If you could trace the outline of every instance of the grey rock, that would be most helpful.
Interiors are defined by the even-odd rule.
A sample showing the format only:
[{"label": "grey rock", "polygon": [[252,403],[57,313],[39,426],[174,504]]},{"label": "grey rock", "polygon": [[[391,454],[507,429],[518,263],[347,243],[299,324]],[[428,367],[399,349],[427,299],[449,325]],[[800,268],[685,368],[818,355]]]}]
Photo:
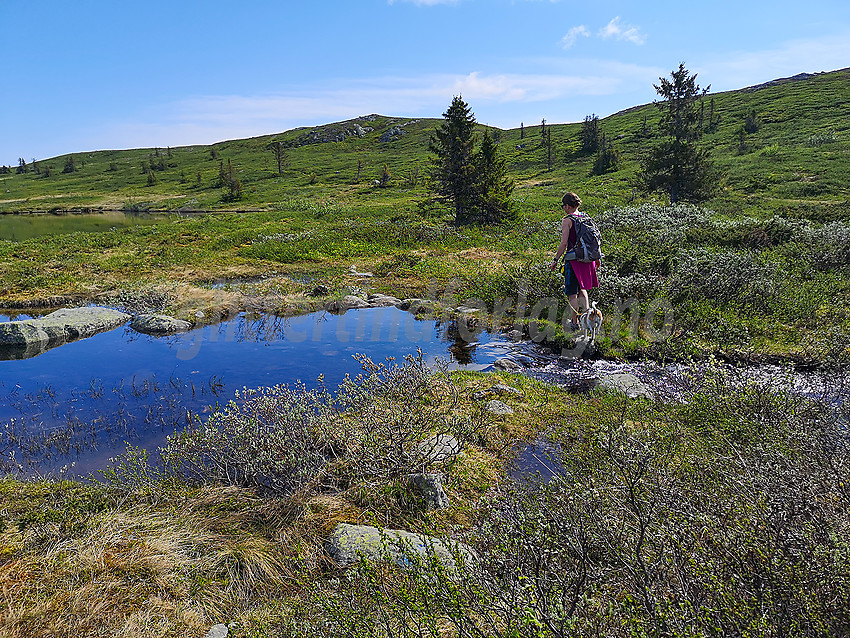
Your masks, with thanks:
[{"label": "grey rock", "polygon": [[426,462],[434,463],[438,463],[453,459],[461,453],[461,444],[455,437],[445,434],[438,434],[427,439],[419,443],[418,450]]},{"label": "grey rock", "polygon": [[433,314],[437,306],[436,302],[426,299],[413,298],[402,300],[398,307],[403,310],[405,310],[417,315],[424,314]]},{"label": "grey rock", "polygon": [[514,414],[514,410],[509,406],[503,402],[498,400],[492,400],[487,403],[486,410],[492,414],[501,416]]},{"label": "grey rock", "polygon": [[443,488],[443,482],[444,478],[442,474],[412,474],[407,476],[409,486],[423,498],[427,510],[432,510],[441,509],[449,507],[450,503],[449,499]]},{"label": "grey rock", "polygon": [[509,371],[514,372],[523,370],[523,366],[512,359],[503,357],[496,360],[493,365],[497,368],[505,371]]},{"label": "grey rock", "polygon": [[333,300],[326,305],[326,309],[331,312],[344,312],[350,309],[358,309],[371,307],[368,301],[353,295],[347,295],[341,299]]},{"label": "grey rock", "polygon": [[462,305],[455,309],[456,312],[462,314],[471,314],[478,313],[482,310],[479,308]]},{"label": "grey rock", "polygon": [[189,331],[192,326],[189,322],[171,317],[166,315],[156,314],[142,314],[134,317],[130,323],[130,327],[138,332],[146,334],[172,334]]},{"label": "grey rock", "polygon": [[403,302],[399,299],[390,295],[378,294],[372,294],[368,296],[367,300],[372,307],[382,307],[397,306]]},{"label": "grey rock", "polygon": [[339,523],[331,533],[326,545],[328,553],[338,566],[344,568],[351,566],[362,557],[375,562],[383,560],[389,560],[402,567],[409,567],[409,555],[414,553],[424,557],[432,553],[437,556],[446,567],[454,569],[456,565],[452,547],[467,560],[471,560],[474,555],[468,547],[462,544],[453,544],[435,537],[400,530],[384,529],[368,526]]},{"label": "grey rock", "polygon": [[489,390],[479,390],[472,393],[471,398],[475,401],[482,401],[486,399],[490,394]]},{"label": "grey rock", "polygon": [[229,630],[226,624],[217,624],[210,628],[204,638],[228,638],[229,634]]},{"label": "grey rock", "polygon": [[601,376],[599,386],[601,388],[622,393],[631,398],[643,398],[652,399],[656,396],[650,388],[634,375],[629,373],[616,373]]},{"label": "grey rock", "polygon": [[520,342],[523,338],[523,333],[517,329],[506,332],[503,336],[515,342]]},{"label": "grey rock", "polygon": [[348,274],[355,277],[362,278],[369,278],[373,277],[373,273],[365,271],[358,271],[355,265],[351,265]]},{"label": "grey rock", "polygon": [[19,359],[33,357],[51,348],[79,339],[88,337],[101,332],[111,330],[124,324],[130,319],[129,315],[110,308],[95,307],[61,309],[40,318],[0,323],[0,359]]},{"label": "grey rock", "polygon": [[390,129],[389,129],[382,134],[380,140],[382,143],[392,142],[400,138],[407,133],[405,130],[398,126],[396,126]]}]

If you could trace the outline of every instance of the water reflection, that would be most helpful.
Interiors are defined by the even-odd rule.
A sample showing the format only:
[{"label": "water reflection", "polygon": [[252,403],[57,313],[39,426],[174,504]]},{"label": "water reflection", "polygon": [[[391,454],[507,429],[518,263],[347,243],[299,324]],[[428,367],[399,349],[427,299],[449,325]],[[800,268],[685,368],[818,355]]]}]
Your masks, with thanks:
[{"label": "water reflection", "polygon": [[[420,319],[394,308],[373,308],[336,315],[323,312],[288,318],[244,313],[225,322],[166,337],[148,336],[124,327],[54,348],[32,359],[0,361],[0,471],[17,471],[25,474],[55,472],[75,461],[70,475],[80,475],[105,466],[107,459],[131,444],[152,449],[194,415],[205,415],[232,398],[238,389],[302,381],[310,388],[321,374],[329,388],[361,370],[354,354],[365,354],[377,362],[389,357],[400,359],[421,349],[426,360],[449,359],[453,368],[485,369],[491,366],[498,351],[464,346],[453,324]],[[504,340],[491,335],[484,340],[496,345]],[[487,335],[479,329],[473,336]]]}]

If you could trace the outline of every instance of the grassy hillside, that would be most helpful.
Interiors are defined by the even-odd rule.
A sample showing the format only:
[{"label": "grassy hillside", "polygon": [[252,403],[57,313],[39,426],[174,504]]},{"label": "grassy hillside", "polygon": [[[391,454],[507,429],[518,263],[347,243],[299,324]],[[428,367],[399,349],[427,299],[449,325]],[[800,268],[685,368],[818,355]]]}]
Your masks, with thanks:
[{"label": "grassy hillside", "polygon": [[[820,360],[844,351],[850,330],[850,194],[846,177],[850,174],[850,69],[752,89],[705,96],[703,140],[724,176],[720,192],[702,208],[667,208],[664,201],[636,193],[632,186],[641,150],[650,143],[659,118],[653,105],[636,107],[604,119],[599,126],[625,159],[619,171],[591,176],[594,156],[580,152],[580,123],[552,126],[553,166],[549,169],[538,126],[495,132],[516,183],[517,222],[504,226],[456,228],[446,210],[427,204],[428,139],[440,120],[409,120],[376,116],[207,147],[97,152],[74,155],[75,172],[62,173],[69,156],[39,162],[40,173],[2,174],[2,210],[95,209],[214,211],[212,215],[175,217],[168,223],[0,242],[0,306],[14,307],[123,299],[157,299],[157,307],[192,320],[195,312],[253,305],[279,313],[300,312],[328,301],[308,295],[313,285],[324,284],[332,298],[348,294],[356,282],[346,275],[352,263],[375,273],[367,287],[398,296],[440,295],[451,288],[458,298],[509,308],[502,320],[512,323],[522,288],[530,308],[561,298],[562,280],[547,267],[558,240],[559,200],[564,190],[576,190],[602,227],[604,238],[603,286],[593,294],[607,311],[602,353],[612,356],[684,357],[713,352],[740,358],[756,353]],[[653,339],[646,312],[668,302],[676,319],[673,333],[660,343]],[[520,321],[543,326],[555,346],[571,342],[561,329],[563,307],[552,318],[522,316]],[[229,166],[244,187],[238,200],[216,182]],[[280,176],[269,144],[278,140],[288,146],[288,162]],[[231,287],[234,296],[224,298],[218,281],[261,277],[264,283]],[[629,303],[642,315],[638,330],[619,321]],[[393,177],[385,189],[374,185],[385,164]],[[155,184],[146,185],[152,164]],[[754,125],[742,134],[748,115]]]},{"label": "grassy hillside", "polygon": [[[39,172],[0,175],[0,212],[80,209],[233,210],[274,209],[291,198],[331,198],[369,208],[401,205],[423,193],[428,165],[427,140],[440,119],[413,120],[371,115],[346,122],[206,146],[74,153],[75,172],[64,172],[70,155],[37,161]],[[795,212],[822,217],[845,216],[850,168],[850,70],[842,70],[760,88],[707,95],[704,101],[705,143],[725,176],[723,189],[711,206],[738,210]],[[598,178],[590,175],[593,157],[579,153],[580,123],[552,125],[553,167],[549,171],[546,152],[541,145],[540,125],[526,126],[523,138],[519,129],[496,132],[511,172],[519,183],[518,202],[522,211],[531,211],[565,188],[605,198],[613,204],[637,200],[630,185],[640,151],[650,140],[659,116],[652,105],[643,105],[602,119],[599,127],[612,139],[625,160],[621,169]],[[242,198],[232,202],[217,183],[221,164],[231,165],[244,187]],[[289,163],[280,176],[268,144],[275,140],[289,145]],[[388,189],[375,189],[372,185],[386,163],[393,177]],[[754,111],[758,130],[741,138],[740,129]],[[145,168],[152,166],[157,183],[150,185]],[[528,187],[543,185],[544,198]],[[715,127],[708,126],[712,100]]]}]

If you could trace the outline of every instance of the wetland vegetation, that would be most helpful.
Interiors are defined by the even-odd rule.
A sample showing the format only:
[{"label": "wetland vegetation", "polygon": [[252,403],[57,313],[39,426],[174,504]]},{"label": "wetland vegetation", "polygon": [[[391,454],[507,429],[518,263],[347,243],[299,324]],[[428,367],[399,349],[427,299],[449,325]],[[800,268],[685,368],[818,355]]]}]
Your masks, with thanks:
[{"label": "wetland vegetation", "polygon": [[[164,445],[160,464],[156,450],[129,450],[94,481],[0,481],[0,625],[6,636],[81,635],[201,636],[214,623],[228,623],[234,636],[830,636],[850,633],[850,491],[846,373],[850,350],[850,72],[843,70],[745,90],[704,96],[701,113],[702,141],[721,175],[720,188],[707,202],[671,205],[634,189],[642,152],[658,128],[658,110],[646,104],[597,121],[618,161],[602,162],[582,145],[582,123],[488,131],[516,184],[511,197],[516,219],[502,225],[454,225],[454,210],[428,198],[428,140],[439,121],[376,116],[205,147],[88,152],[12,167],[0,174],[0,213],[106,211],[206,212],[152,224],[0,242],[0,305],[12,308],[98,303],[137,312],[153,309],[194,321],[255,308],[282,316],[317,309],[355,289],[443,301],[448,306],[480,301],[488,323],[544,336],[549,347],[570,347],[576,337],[562,329],[562,307],[550,314],[546,301],[560,298],[561,282],[547,267],[557,242],[562,192],[577,191],[602,229],[604,257],[596,299],[607,316],[598,350],[605,357],[701,362],[675,398],[631,399],[599,389],[580,395],[515,374],[435,371],[414,358],[385,364],[364,360],[362,376],[328,388],[285,387],[255,391]],[[404,529],[465,541],[475,557],[453,571],[411,554],[406,568],[364,562],[340,572],[323,549],[337,521]],[[544,485],[516,485],[505,476],[516,443],[543,435],[560,449],[559,476]],[[821,370],[822,391],[804,396],[717,365],[717,358],[740,363],[771,361]],[[432,511],[406,489],[405,476],[416,468],[443,473],[451,506]],[[430,434],[451,434],[465,443],[464,454],[440,465],[415,457],[415,442]],[[522,392],[503,399],[514,413],[494,417],[473,396],[498,381]],[[672,313],[669,332],[652,321],[660,299]],[[350,266],[374,274],[368,281],[351,277]]]}]

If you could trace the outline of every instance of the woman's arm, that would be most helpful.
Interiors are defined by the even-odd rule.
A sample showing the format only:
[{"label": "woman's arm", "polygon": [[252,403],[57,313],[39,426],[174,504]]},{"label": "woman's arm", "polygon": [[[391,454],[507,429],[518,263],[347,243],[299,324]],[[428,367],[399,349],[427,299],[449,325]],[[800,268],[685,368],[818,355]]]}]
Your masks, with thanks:
[{"label": "woman's arm", "polygon": [[566,250],[568,244],[570,231],[572,228],[573,222],[568,216],[562,219],[562,231],[561,240],[555,256],[549,269],[554,271],[560,258]]}]

